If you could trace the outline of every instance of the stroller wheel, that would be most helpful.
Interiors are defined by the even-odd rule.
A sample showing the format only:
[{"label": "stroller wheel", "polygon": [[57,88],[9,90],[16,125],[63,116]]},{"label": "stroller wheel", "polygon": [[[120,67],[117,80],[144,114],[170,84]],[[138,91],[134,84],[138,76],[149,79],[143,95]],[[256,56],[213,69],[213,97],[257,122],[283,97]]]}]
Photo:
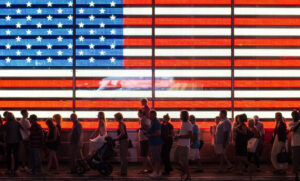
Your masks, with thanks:
[{"label": "stroller wheel", "polygon": [[76,167],[76,171],[78,175],[81,175],[85,173],[85,168],[81,165],[77,165]]},{"label": "stroller wheel", "polygon": [[105,176],[109,176],[112,172],[113,171],[113,167],[109,164],[104,162],[105,163],[100,163],[98,166],[98,171],[101,175]]}]

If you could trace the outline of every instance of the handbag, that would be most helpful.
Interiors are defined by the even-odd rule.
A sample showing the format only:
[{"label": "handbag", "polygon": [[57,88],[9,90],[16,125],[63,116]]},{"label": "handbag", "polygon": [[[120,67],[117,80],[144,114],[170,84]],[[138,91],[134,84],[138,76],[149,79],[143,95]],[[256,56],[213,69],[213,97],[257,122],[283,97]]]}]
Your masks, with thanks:
[{"label": "handbag", "polygon": [[259,142],[259,139],[257,138],[251,138],[248,142],[247,147],[247,151],[251,153],[255,153]]},{"label": "handbag", "polygon": [[277,159],[278,163],[287,163],[289,161],[289,157],[288,152],[287,152],[285,147],[283,147],[280,152],[280,153],[277,154]]}]

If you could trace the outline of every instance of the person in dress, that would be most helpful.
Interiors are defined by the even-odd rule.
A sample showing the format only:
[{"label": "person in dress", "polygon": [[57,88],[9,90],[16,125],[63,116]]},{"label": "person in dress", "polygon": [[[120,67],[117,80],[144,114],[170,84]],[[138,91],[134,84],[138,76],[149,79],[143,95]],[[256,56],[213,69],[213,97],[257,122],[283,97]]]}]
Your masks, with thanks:
[{"label": "person in dress", "polygon": [[264,145],[265,131],[264,127],[263,123],[262,123],[257,115],[256,114],[253,118],[255,123],[255,126],[259,133],[259,142],[257,148],[258,157],[261,157],[264,147]]},{"label": "person in dress", "polygon": [[261,136],[258,130],[255,125],[255,121],[253,119],[249,119],[248,123],[249,135],[249,140],[253,138],[258,140],[258,144],[257,144],[255,152],[248,152],[248,159],[249,163],[252,163],[253,161],[251,160],[254,160],[254,164],[255,164],[257,172],[258,171],[259,171],[260,167],[259,154],[260,154],[258,150],[259,141],[261,138]]},{"label": "person in dress", "polygon": [[49,150],[49,157],[48,162],[47,169],[49,172],[51,168],[53,163],[54,163],[55,168],[55,172],[57,173],[59,168],[57,156],[57,146],[58,148],[57,142],[58,134],[58,130],[54,123],[53,123],[52,119],[48,119],[46,122],[46,124],[48,127],[48,131],[46,135],[46,145]]},{"label": "person in dress", "polygon": [[276,126],[275,127],[273,135],[273,144],[271,152],[271,161],[274,168],[274,174],[284,175],[285,174],[287,169],[288,169],[288,163],[279,163],[277,159],[277,155],[281,152],[282,149],[286,149],[286,143],[285,145],[287,138],[287,127],[285,122],[280,112],[277,112],[275,115]]},{"label": "person in dress", "polygon": [[193,162],[197,163],[198,168],[197,169],[196,171],[199,172],[203,172],[203,169],[199,168],[201,167],[200,156],[200,130],[196,122],[196,119],[194,115],[190,115],[189,119],[193,127],[192,132],[191,144],[190,149],[190,157],[189,159]]},{"label": "person in dress", "polygon": [[105,115],[104,112],[100,111],[98,114],[98,127],[92,135],[91,135],[89,151],[89,155],[91,155],[100,148],[102,147],[105,142],[105,137],[107,136],[106,121]]},{"label": "person in dress", "polygon": [[21,142],[20,143],[20,153],[21,162],[22,166],[21,171],[25,171],[29,172],[28,164],[29,150],[29,141],[30,129],[31,125],[28,119],[28,112],[26,109],[22,109],[21,112],[22,117],[19,121],[19,122],[22,127],[22,128],[20,131],[22,138]]},{"label": "person in dress", "polygon": [[173,126],[170,122],[171,118],[170,118],[169,114],[167,114],[163,116],[163,121],[161,129],[161,137],[163,142],[162,146],[162,150],[161,155],[164,166],[164,172],[161,174],[165,175],[169,175],[170,173],[173,169],[171,165],[170,158],[170,154],[173,143],[174,130]]}]

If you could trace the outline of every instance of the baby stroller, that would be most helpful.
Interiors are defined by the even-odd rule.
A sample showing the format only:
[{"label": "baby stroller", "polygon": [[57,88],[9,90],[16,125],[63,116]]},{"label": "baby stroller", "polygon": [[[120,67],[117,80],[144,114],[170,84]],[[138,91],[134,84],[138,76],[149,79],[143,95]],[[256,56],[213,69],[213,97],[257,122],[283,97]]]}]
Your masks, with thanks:
[{"label": "baby stroller", "polygon": [[90,169],[94,169],[98,170],[99,173],[104,176],[108,176],[112,173],[113,169],[112,165],[109,162],[108,164],[108,160],[112,158],[115,154],[114,150],[113,149],[115,145],[115,144],[114,140],[110,137],[106,137],[105,140],[106,141],[102,147],[96,151],[93,155],[82,160],[78,160],[76,166],[76,170],[77,174],[81,175],[83,174]]}]

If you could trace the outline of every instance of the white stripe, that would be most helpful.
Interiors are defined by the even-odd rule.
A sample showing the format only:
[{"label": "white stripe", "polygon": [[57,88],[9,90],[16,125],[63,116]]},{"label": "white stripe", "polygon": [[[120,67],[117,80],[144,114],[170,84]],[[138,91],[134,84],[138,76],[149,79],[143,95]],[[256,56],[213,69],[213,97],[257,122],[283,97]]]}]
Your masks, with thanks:
[{"label": "white stripe", "polygon": [[236,28],[234,29],[235,33],[235,36],[300,36],[300,28]]},{"label": "white stripe", "polygon": [[231,70],[202,70],[186,69],[168,70],[163,70],[159,69],[155,71],[155,76],[158,77],[230,77],[231,75]]},{"label": "white stripe", "polygon": [[275,110],[271,111],[235,111],[234,114],[235,116],[240,114],[244,114],[244,112],[247,116],[249,120],[250,119],[254,117],[256,114],[259,118],[264,119],[268,118],[271,119],[275,119],[275,113],[277,112],[281,112],[284,118],[286,118],[290,119],[291,117],[291,111],[280,111]]},{"label": "white stripe", "polygon": [[76,72],[76,76],[79,77],[108,77],[108,81],[110,76],[111,77],[151,77],[152,75],[152,71],[148,69],[127,69],[91,69],[87,70],[83,69],[77,69]]},{"label": "white stripe", "polygon": [[59,69],[55,70],[51,69],[40,70],[34,69],[30,70],[26,69],[27,70],[15,69],[0,69],[0,77],[72,77],[73,73],[71,69]]},{"label": "white stripe", "polygon": [[231,13],[231,8],[226,7],[222,8],[216,7],[204,7],[206,8],[200,7],[187,7],[189,8],[183,7],[156,7],[155,10],[155,14],[158,15],[230,15]]},{"label": "white stripe", "polygon": [[278,78],[285,77],[300,77],[300,71],[298,70],[283,70],[279,69],[275,70],[263,70],[259,69],[261,70],[233,70],[235,71],[234,75],[236,76],[234,77],[280,77]]},{"label": "white stripe", "polygon": [[158,56],[177,57],[186,56],[190,57],[197,56],[230,56],[231,54],[231,49],[227,48],[228,49],[195,49],[197,48],[191,49],[162,49],[156,48],[155,51],[155,55]]},{"label": "white stripe", "polygon": [[152,8],[150,7],[137,7],[139,8],[133,7],[124,7],[123,10],[123,14],[126,15],[152,15]]},{"label": "white stripe", "polygon": [[231,29],[229,28],[155,28],[155,32],[156,36],[199,36],[230,36],[231,34]]},{"label": "white stripe", "polygon": [[[66,118],[70,118],[70,116],[72,113],[72,111],[62,111],[64,110],[50,111],[52,110],[42,111],[28,110],[29,114],[29,115],[34,114],[36,114],[38,118],[38,119],[43,118],[53,118],[51,117],[55,114],[60,114],[64,119]],[[20,111],[9,111],[12,112],[15,116],[15,117],[19,119],[20,118],[22,117],[20,113]],[[3,112],[5,111],[0,111],[0,114],[3,115]]]},{"label": "white stripe", "polygon": [[300,15],[300,8],[265,8],[257,7],[253,8],[243,7],[235,7],[234,11],[235,15],[287,15]]},{"label": "white stripe", "polygon": [[[115,113],[120,112],[122,113],[124,118],[127,119],[138,119],[137,112],[138,111],[104,111],[105,113],[106,118],[111,119],[113,119]],[[189,113],[195,115],[195,116],[197,119],[201,118],[212,119],[219,115],[219,111],[189,111]],[[92,118],[96,119],[97,117],[98,111],[76,111],[76,113],[80,119],[83,118],[87,118],[92,119]],[[162,118],[163,116],[164,115],[168,113],[172,119],[176,119],[180,118],[180,111],[157,111],[157,114],[158,118]],[[228,111],[228,117],[231,117],[231,112]]]},{"label": "white stripe", "polygon": [[118,89],[120,90],[77,90],[76,93],[76,97],[81,98],[128,98],[136,98],[151,97],[152,95],[152,94],[151,90],[137,91],[130,91],[122,90]]},{"label": "white stripe", "polygon": [[152,29],[150,28],[124,28],[123,31],[123,35],[126,36],[151,36],[152,34]]},{"label": "white stripe", "polygon": [[3,98],[72,98],[72,90],[0,90],[0,97]]},{"label": "white stripe", "polygon": [[231,97],[231,91],[226,91],[212,90],[214,91],[206,90],[195,91],[183,90],[179,91],[175,90],[169,90],[167,91],[155,91],[155,96],[158,98],[226,98]]},{"label": "white stripe", "polygon": [[132,57],[147,56],[152,56],[152,50],[150,49],[130,49],[127,48],[123,49],[123,55],[125,56]]},{"label": "white stripe", "polygon": [[246,91],[238,90],[240,91],[235,91],[235,97],[238,98],[293,98],[300,97],[300,91],[282,90],[278,91],[280,90],[260,90]]},{"label": "white stripe", "polygon": [[266,56],[270,57],[275,56],[300,56],[300,49],[240,49],[236,48],[234,49],[235,53],[235,56],[249,56],[253,57],[258,56]]}]

